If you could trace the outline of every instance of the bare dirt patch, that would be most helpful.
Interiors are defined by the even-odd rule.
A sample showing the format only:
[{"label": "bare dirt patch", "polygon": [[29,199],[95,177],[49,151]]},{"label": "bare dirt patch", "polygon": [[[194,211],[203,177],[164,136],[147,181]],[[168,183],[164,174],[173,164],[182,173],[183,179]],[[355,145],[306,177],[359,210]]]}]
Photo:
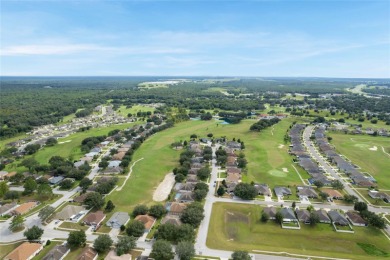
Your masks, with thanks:
[{"label": "bare dirt patch", "polygon": [[377,146],[372,146],[374,147],[369,148],[369,150],[373,151],[377,151],[378,150]]},{"label": "bare dirt patch", "polygon": [[164,180],[162,181],[154,192],[153,196],[153,200],[158,202],[163,201],[167,199],[175,183],[175,177],[173,173],[168,173],[164,178]]},{"label": "bare dirt patch", "polygon": [[278,148],[281,149],[286,145],[280,144],[279,144]]}]

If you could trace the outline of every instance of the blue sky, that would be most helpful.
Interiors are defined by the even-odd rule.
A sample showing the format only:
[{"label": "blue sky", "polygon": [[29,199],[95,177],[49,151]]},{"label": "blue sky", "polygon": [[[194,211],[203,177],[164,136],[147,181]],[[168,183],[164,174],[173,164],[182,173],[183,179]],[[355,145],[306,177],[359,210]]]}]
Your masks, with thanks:
[{"label": "blue sky", "polygon": [[324,0],[288,1],[135,1],[128,0],[108,1],[83,0],[79,1],[1,0],[1,30],[0,75],[63,76],[67,75],[82,76],[150,75],[173,76],[282,76],[355,77],[390,77],[390,0],[347,1]]}]

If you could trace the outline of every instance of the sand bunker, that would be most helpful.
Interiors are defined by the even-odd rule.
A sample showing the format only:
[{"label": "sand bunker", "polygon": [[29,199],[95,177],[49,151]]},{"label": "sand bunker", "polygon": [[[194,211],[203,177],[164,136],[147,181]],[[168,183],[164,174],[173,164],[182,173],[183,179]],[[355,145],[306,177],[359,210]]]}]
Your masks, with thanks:
[{"label": "sand bunker", "polygon": [[287,168],[282,168],[283,172],[287,172],[285,173],[289,172]]},{"label": "sand bunker", "polygon": [[287,173],[279,170],[270,170],[268,173],[274,176],[279,177],[286,177],[287,175]]},{"label": "sand bunker", "polygon": [[378,150],[377,146],[372,146],[374,147],[369,148],[369,150],[373,151],[377,151]]},{"label": "sand bunker", "polygon": [[284,145],[283,144],[279,144],[278,148],[280,149],[284,147]]},{"label": "sand bunker", "polygon": [[165,177],[163,181],[162,181],[154,192],[153,196],[153,200],[158,202],[163,201],[167,199],[175,183],[175,177],[173,173],[168,173]]},{"label": "sand bunker", "polygon": [[71,142],[71,140],[67,140],[67,141],[60,142],[57,144],[61,144]]}]

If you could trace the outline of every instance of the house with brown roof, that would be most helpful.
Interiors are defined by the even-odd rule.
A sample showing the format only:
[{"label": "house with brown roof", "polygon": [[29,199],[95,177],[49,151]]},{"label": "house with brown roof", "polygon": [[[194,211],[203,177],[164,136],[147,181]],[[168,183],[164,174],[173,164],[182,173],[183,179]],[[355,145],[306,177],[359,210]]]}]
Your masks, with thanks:
[{"label": "house with brown roof", "polygon": [[241,182],[241,174],[237,173],[230,173],[227,175],[226,182],[232,183],[236,183]]},{"label": "house with brown roof", "polygon": [[179,199],[178,197],[177,201],[182,203],[189,202],[193,202],[194,200],[194,196],[193,192],[182,192],[177,194],[180,194]]},{"label": "house with brown roof", "polygon": [[327,194],[328,194],[329,197],[333,199],[343,199],[343,195],[338,191],[333,189],[323,189],[322,192],[323,192]]},{"label": "house with brown roof", "polygon": [[237,165],[236,158],[232,156],[228,156],[227,159],[226,166],[229,167],[236,167]]},{"label": "house with brown roof", "polygon": [[183,213],[184,209],[188,206],[184,203],[172,202],[169,206],[167,210],[170,212],[168,213],[172,215],[176,215],[180,216]]},{"label": "house with brown roof", "polygon": [[237,174],[241,174],[241,169],[240,169],[236,167],[228,167],[226,170],[227,174],[232,173]]},{"label": "house with brown roof", "polygon": [[18,173],[14,171],[15,172],[10,172],[3,176],[4,179],[8,179],[16,175]]},{"label": "house with brown roof", "polygon": [[124,152],[120,152],[116,153],[115,155],[113,155],[112,159],[115,160],[122,160],[126,153]]},{"label": "house with brown roof", "polygon": [[31,259],[39,253],[43,248],[43,244],[36,243],[24,242],[24,243],[20,245],[5,257],[4,260],[29,260]]},{"label": "house with brown roof", "polygon": [[346,213],[346,218],[350,221],[352,225],[357,226],[366,226],[368,225],[367,221],[364,220],[358,213],[359,212],[350,211]]},{"label": "house with brown roof", "polygon": [[162,219],[161,224],[166,224],[168,223],[173,225],[178,226],[182,225],[182,223],[179,216],[177,215],[167,215]]},{"label": "house with brown roof", "polygon": [[85,193],[84,193],[78,196],[73,198],[73,201],[79,203],[83,203],[85,200],[88,194],[87,192]]},{"label": "house with brown roof", "polygon": [[156,220],[154,217],[147,215],[139,215],[134,219],[143,223],[145,227],[145,231],[147,232],[151,229],[154,224]]},{"label": "house with brown roof", "polygon": [[96,260],[98,258],[98,254],[94,249],[90,247],[86,247],[82,252],[77,258],[77,260]]},{"label": "house with brown roof", "polygon": [[33,201],[31,202],[27,202],[22,204],[16,208],[10,213],[13,215],[21,215],[27,213],[29,211],[37,205],[38,205],[38,202]]},{"label": "house with brown roof", "polygon": [[92,212],[90,213],[85,217],[83,222],[87,225],[92,226],[98,227],[106,217],[106,215],[102,212],[104,211],[98,211],[96,212]]}]

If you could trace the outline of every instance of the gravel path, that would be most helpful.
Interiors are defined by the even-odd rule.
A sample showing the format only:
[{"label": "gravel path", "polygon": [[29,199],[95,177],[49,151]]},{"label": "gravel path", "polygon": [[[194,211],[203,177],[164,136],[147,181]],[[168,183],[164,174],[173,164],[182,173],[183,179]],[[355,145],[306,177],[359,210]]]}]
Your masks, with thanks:
[{"label": "gravel path", "polygon": [[173,173],[168,173],[165,177],[163,181],[162,181],[154,192],[153,196],[153,200],[158,202],[163,201],[167,199],[175,183],[175,177]]}]

